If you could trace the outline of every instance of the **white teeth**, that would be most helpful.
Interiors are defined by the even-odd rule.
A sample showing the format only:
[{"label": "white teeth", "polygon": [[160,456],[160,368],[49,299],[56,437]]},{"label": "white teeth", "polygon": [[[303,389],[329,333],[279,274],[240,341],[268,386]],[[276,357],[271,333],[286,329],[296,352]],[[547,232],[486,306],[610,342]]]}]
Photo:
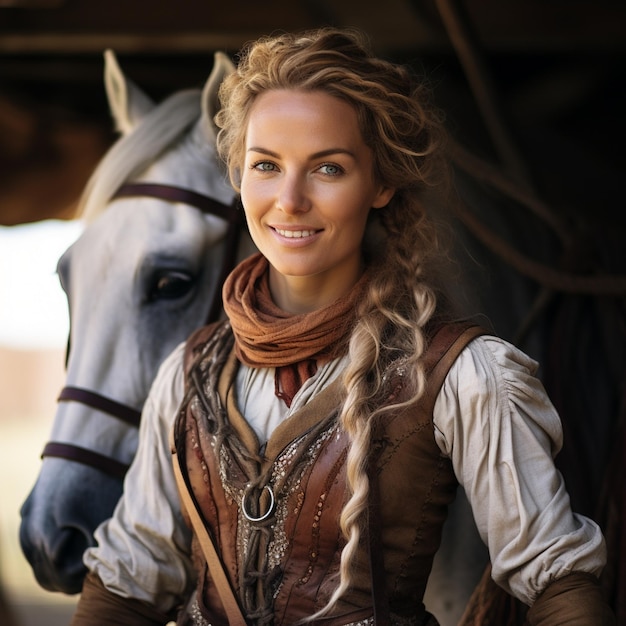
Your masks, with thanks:
[{"label": "white teeth", "polygon": [[313,235],[315,231],[311,230],[307,230],[297,231],[286,230],[276,229],[279,234],[288,238],[302,238],[307,237]]}]

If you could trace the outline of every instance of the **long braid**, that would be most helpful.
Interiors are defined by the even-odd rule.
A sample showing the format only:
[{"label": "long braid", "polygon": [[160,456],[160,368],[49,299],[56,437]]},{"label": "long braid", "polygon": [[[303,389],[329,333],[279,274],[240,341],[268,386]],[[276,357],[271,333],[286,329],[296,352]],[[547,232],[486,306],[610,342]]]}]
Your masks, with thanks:
[{"label": "long braid", "polygon": [[[424,328],[435,313],[437,299],[433,291],[421,278],[423,263],[417,247],[412,247],[408,255],[397,244],[399,233],[391,239],[394,243],[387,252],[389,256],[388,261],[372,278],[368,292],[359,310],[358,321],[352,333],[349,350],[350,358],[344,377],[346,396],[340,416],[342,428],[348,433],[351,443],[346,462],[346,477],[350,496],[343,509],[340,519],[340,528],[347,542],[341,553],[340,582],[326,606],[310,619],[316,619],[329,613],[351,585],[353,563],[361,542],[370,490],[367,467],[372,440],[372,428],[376,420],[402,406],[387,401],[388,388],[385,383],[398,361],[402,362],[407,388],[413,391],[402,405],[416,402],[424,391],[425,375],[420,359],[426,345]],[[403,306],[393,306],[397,299]]]}]

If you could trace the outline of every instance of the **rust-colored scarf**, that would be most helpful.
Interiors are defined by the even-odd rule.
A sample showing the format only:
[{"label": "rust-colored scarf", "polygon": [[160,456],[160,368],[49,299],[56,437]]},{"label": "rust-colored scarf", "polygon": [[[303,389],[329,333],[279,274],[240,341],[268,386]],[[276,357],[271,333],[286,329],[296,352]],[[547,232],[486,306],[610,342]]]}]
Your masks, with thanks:
[{"label": "rust-colored scarf", "polygon": [[237,357],[247,365],[255,367],[281,367],[309,360],[328,361],[345,353],[348,339],[356,317],[356,306],[367,284],[367,271],[349,293],[329,306],[311,313],[295,315],[285,312],[273,303],[269,288],[268,261],[259,253],[241,262],[228,277],[223,288],[224,309],[231,322],[236,342]]}]

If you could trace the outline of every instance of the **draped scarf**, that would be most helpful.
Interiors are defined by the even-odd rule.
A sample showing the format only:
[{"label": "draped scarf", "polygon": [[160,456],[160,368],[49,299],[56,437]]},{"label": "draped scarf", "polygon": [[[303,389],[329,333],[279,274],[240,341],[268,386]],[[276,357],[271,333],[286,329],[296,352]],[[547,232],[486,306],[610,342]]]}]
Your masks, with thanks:
[{"label": "draped scarf", "polygon": [[349,293],[328,306],[312,312],[303,314],[291,314],[274,305],[269,288],[269,264],[266,258],[258,253],[240,263],[227,278],[223,288],[224,309],[231,323],[236,342],[235,347],[238,359],[246,365],[256,367],[276,367],[287,366],[306,361],[326,362],[345,354],[350,334],[355,322],[357,304],[361,299],[368,281],[366,271]]}]

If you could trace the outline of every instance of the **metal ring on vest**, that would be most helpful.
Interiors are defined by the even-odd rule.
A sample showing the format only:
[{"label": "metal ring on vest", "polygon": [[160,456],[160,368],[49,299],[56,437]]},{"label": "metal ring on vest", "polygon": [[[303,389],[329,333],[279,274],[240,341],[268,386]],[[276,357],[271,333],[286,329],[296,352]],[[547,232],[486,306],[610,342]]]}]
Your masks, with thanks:
[{"label": "metal ring on vest", "polygon": [[258,517],[253,516],[246,510],[246,501],[252,488],[252,485],[248,485],[242,496],[241,505],[242,513],[247,520],[251,522],[259,522],[263,521],[271,516],[275,507],[275,498],[271,487],[268,485],[263,486],[263,491],[267,490],[269,494],[270,500],[269,506],[266,512],[262,515]]}]

